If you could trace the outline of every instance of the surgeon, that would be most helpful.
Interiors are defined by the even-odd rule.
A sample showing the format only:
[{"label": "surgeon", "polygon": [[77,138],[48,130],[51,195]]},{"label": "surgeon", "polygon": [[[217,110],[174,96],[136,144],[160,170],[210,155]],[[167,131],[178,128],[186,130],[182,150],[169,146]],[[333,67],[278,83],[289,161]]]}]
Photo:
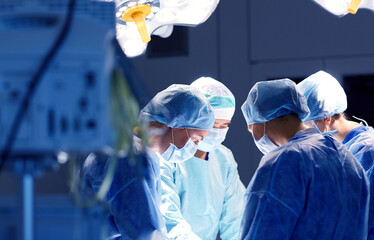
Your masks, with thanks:
[{"label": "surgeon", "polygon": [[229,89],[221,83],[209,77],[201,77],[190,85],[195,87],[205,95],[213,109],[215,119],[212,131],[198,145],[198,150],[195,155],[184,161],[161,161],[161,177],[163,184],[163,190],[161,210],[164,216],[168,232],[168,236],[173,239],[192,239],[215,240],[219,231],[221,240],[237,240],[239,232],[243,209],[244,186],[240,180],[237,169],[237,164],[232,153],[228,148],[221,144],[225,138],[235,110],[235,98]]},{"label": "surgeon", "polygon": [[[92,199],[98,198],[101,194],[103,185],[110,184],[109,188],[105,194],[103,201],[105,212],[105,218],[102,230],[102,239],[111,240],[157,239],[166,239],[166,232],[165,223],[159,210],[161,195],[160,197],[161,189],[159,177],[159,167],[158,158],[148,147],[144,153],[138,149],[135,150],[135,154],[131,157],[127,156],[118,156],[115,165],[115,169],[112,169],[112,164],[113,158],[111,158],[90,154],[85,161],[81,173],[82,177],[81,192]],[[140,147],[139,143],[134,143],[136,148]],[[113,175],[112,181],[109,180],[112,173]]]},{"label": "surgeon", "polygon": [[197,150],[199,142],[203,140],[208,135],[212,128],[214,123],[214,114],[208,101],[204,95],[196,89],[188,85],[178,84],[174,84],[157,94],[140,112],[140,120],[148,125],[149,145],[156,154],[164,160],[173,162],[184,161],[193,157]]},{"label": "surgeon", "polygon": [[[333,133],[334,137],[345,145],[361,164],[367,173],[369,179],[374,179],[370,175],[369,169],[373,167],[374,163],[374,132],[373,128],[354,121],[348,120],[344,112],[347,108],[347,98],[343,89],[337,80],[329,74],[323,71],[313,74],[298,84],[300,90],[306,98],[310,113],[302,121],[309,122],[319,131],[323,133]],[[368,239],[374,239],[374,205],[370,204],[369,231]],[[372,180],[370,185],[374,185]],[[372,192],[371,196],[374,197]]]},{"label": "surgeon", "polygon": [[309,114],[306,99],[297,88],[295,83],[288,79],[257,82],[250,91],[247,99],[241,107],[250,132],[257,146],[264,154],[247,190],[245,199],[246,205],[241,228],[240,239],[317,239],[321,240],[366,239],[367,229],[368,199],[369,194],[367,179],[364,170],[359,163],[347,149],[339,142],[329,135],[325,136],[319,133],[313,128],[308,128],[301,120]]},{"label": "surgeon", "polygon": [[[166,230],[163,218],[159,210],[161,201],[161,185],[159,159],[161,155],[167,159],[178,159],[189,158],[195,154],[198,142],[208,135],[214,123],[214,114],[206,98],[197,90],[187,85],[174,85],[159,93],[150,101],[140,113],[139,119],[149,125],[150,143],[150,148],[146,147],[145,152],[141,149],[142,145],[139,138],[135,137],[134,147],[136,154],[136,161],[129,161],[129,156],[120,157],[116,168],[114,172],[113,181],[105,198],[108,211],[108,225],[105,235],[106,239],[127,240],[138,239],[142,240],[157,239],[166,239]],[[99,192],[109,167],[109,160],[104,160],[92,155],[85,162],[83,169],[84,182],[87,189]]]}]

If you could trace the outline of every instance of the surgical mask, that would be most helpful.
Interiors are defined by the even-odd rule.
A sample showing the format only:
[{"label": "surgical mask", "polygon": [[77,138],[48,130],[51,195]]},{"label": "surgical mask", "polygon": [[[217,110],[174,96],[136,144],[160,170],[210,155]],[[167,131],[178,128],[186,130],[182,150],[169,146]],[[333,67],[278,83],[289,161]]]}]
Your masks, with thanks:
[{"label": "surgical mask", "polygon": [[227,127],[228,128],[223,128],[217,129],[219,128],[213,128],[211,132],[201,141],[200,141],[198,145],[198,149],[205,152],[209,152],[211,151],[220,145],[225,139],[229,128]]},{"label": "surgical mask", "polygon": [[188,133],[186,128],[186,132],[188,139],[188,140],[184,147],[179,149],[174,145],[173,128],[172,131],[172,142],[165,152],[161,156],[167,161],[180,163],[192,158],[196,152],[197,150],[197,145],[190,139]]},{"label": "surgical mask", "polygon": [[268,137],[265,132],[266,128],[266,124],[265,122],[264,129],[264,135],[258,140],[255,139],[253,135],[253,138],[255,143],[257,147],[264,155],[278,148],[278,146],[271,141]]},{"label": "surgical mask", "polygon": [[338,133],[338,131],[336,130],[326,132],[322,133],[317,126],[314,121],[313,119],[311,122],[312,125],[318,133],[320,133],[325,136],[328,135],[330,135]]}]

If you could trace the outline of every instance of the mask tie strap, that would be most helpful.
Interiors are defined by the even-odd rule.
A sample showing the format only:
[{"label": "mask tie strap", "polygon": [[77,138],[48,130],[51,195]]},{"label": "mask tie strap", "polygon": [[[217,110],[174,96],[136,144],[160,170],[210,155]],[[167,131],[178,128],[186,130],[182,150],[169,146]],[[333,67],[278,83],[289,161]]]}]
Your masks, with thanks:
[{"label": "mask tie strap", "polygon": [[338,133],[338,131],[336,130],[334,130],[322,133],[318,128],[315,123],[313,119],[311,122],[311,123],[317,132],[325,136],[330,135],[332,135]]},{"label": "mask tie strap", "polygon": [[174,139],[173,132],[173,128],[171,128],[172,130],[172,144],[174,144]]},{"label": "mask tie strap", "polygon": [[185,128],[188,139],[190,138],[188,132],[186,128]]},{"label": "mask tie strap", "polygon": [[264,124],[264,131],[263,136],[267,135],[266,134],[266,121]]},{"label": "mask tie strap", "polygon": [[313,119],[311,122],[312,125],[318,133],[322,133],[317,126],[314,121]]}]

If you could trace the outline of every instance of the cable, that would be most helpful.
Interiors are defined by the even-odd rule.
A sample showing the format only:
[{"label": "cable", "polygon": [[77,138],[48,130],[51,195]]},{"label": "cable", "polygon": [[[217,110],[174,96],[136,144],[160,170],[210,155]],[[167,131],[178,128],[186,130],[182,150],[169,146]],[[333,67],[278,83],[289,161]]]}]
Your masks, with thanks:
[{"label": "cable", "polygon": [[3,149],[1,153],[0,164],[0,173],[5,163],[12,150],[13,146],[19,130],[21,126],[22,121],[27,111],[38,86],[39,86],[43,75],[48,68],[53,59],[58,51],[65,40],[70,29],[71,23],[72,22],[75,5],[76,0],[70,0],[69,2],[66,19],[61,31],[57,38],[55,42],[46,56],[43,60],[39,68],[34,75],[31,80],[25,95],[21,102],[20,106],[16,114],[15,119],[12,124],[8,137],[6,141]]},{"label": "cable", "polygon": [[361,121],[361,123],[362,123],[366,126],[368,127],[369,126],[367,122],[363,119],[352,115],[353,118],[357,120]]}]

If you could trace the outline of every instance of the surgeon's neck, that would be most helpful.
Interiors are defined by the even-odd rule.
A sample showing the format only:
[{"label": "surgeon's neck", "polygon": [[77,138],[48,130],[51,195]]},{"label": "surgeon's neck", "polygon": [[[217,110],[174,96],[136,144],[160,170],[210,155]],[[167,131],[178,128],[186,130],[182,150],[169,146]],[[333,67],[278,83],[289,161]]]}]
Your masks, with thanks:
[{"label": "surgeon's neck", "polygon": [[348,133],[355,128],[362,126],[358,123],[353,121],[348,120],[343,116],[341,115],[338,119],[334,119],[331,123],[331,128],[332,130],[336,130],[338,131],[337,133],[333,135],[338,141],[343,142]]},{"label": "surgeon's neck", "polygon": [[207,152],[204,152],[200,150],[197,150],[194,156],[197,158],[201,159],[206,160],[207,154]]},{"label": "surgeon's neck", "polygon": [[308,126],[303,123],[299,118],[297,115],[292,114],[288,114],[269,121],[266,126],[266,132],[269,137],[273,142],[279,146],[281,146],[285,144],[298,132],[302,130],[304,130],[308,128]]}]

